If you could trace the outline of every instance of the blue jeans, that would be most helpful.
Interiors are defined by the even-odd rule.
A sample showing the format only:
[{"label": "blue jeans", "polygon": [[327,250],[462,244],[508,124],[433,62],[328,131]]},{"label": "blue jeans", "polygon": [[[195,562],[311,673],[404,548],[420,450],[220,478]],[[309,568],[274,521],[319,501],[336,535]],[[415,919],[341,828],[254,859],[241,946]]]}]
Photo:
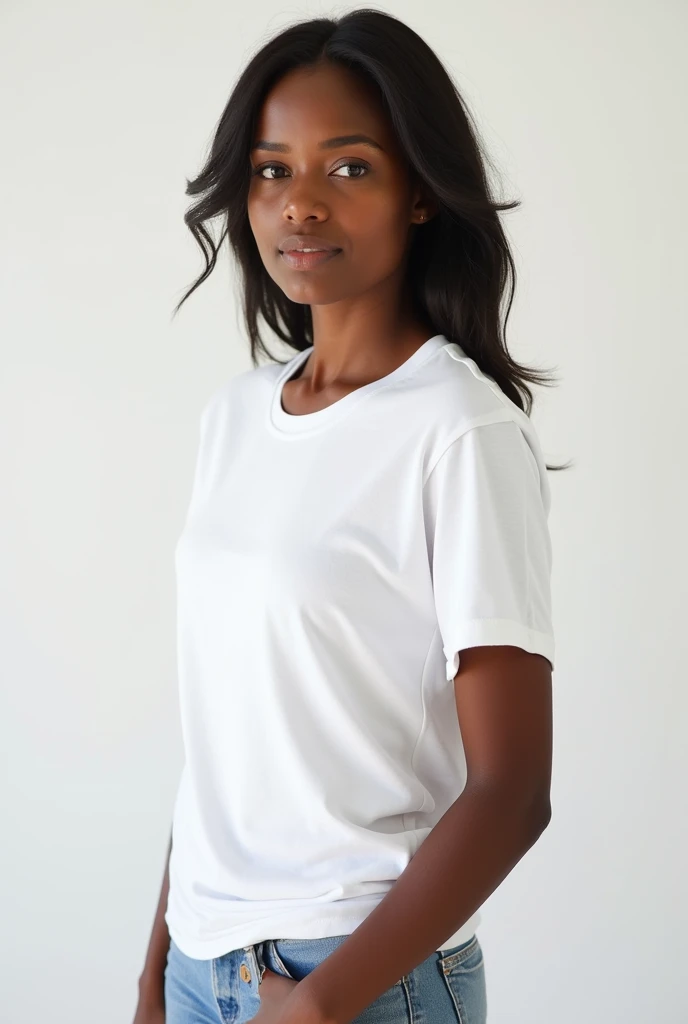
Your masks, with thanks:
[{"label": "blue jeans", "polygon": [[[189,958],[171,941],[165,973],[166,1024],[244,1024],[254,1017],[260,1005],[259,985],[266,967],[276,973],[300,981],[349,936],[342,935],[317,939],[287,939],[267,940],[206,961]],[[471,939],[442,953],[435,952],[381,995],[358,1016],[352,1024],[409,1024],[422,1020],[438,1024],[486,1024],[487,1006],[483,951],[475,934]]]}]

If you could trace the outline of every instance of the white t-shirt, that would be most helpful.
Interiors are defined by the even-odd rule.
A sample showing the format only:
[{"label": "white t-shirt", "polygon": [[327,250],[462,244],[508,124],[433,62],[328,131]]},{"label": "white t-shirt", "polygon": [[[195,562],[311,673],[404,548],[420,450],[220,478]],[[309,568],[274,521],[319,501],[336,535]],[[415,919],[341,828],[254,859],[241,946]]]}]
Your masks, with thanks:
[{"label": "white t-shirt", "polygon": [[[199,449],[187,518],[176,549],[179,693],[185,761],[175,803],[166,922],[172,939],[190,958],[207,959],[268,939],[326,937],[351,933],[378,904],[467,782],[453,681],[462,648],[507,643],[544,656],[553,664],[554,644],[550,603],[549,486],[544,461],[531,421],[457,345],[436,334],[391,373],[308,415],[288,414],[281,405],[281,390],[313,350],[240,373],[214,391],[201,414]],[[481,918],[478,912],[437,948],[452,947],[472,936]]]}]

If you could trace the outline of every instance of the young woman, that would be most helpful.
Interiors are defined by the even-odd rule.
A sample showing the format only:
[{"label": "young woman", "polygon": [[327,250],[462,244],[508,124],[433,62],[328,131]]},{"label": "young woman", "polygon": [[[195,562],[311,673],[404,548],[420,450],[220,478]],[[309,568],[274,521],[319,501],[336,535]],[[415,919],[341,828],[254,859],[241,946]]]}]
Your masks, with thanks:
[{"label": "young woman", "polygon": [[[206,254],[207,269],[181,301],[214,269],[218,248],[204,224],[220,214],[243,277],[244,313],[254,366],[217,387],[201,413],[199,448],[187,518],[177,549],[179,673],[185,764],[175,804],[170,854],[140,988],[136,1024],[244,1024],[403,1024],[419,1020],[481,1024],[488,1013],[483,954],[476,932],[480,906],[539,837],[550,819],[552,630],[548,468],[529,417],[533,397],[525,382],[547,380],[509,357],[499,309],[515,268],[497,213],[515,207],[491,199],[475,130],[446,70],[418,34],[386,13],[360,10],[294,25],[264,45],[244,70],[223,113],[206,166],[186,191],[201,196],[185,219]],[[295,353],[287,361],[258,364],[260,317]]]}]

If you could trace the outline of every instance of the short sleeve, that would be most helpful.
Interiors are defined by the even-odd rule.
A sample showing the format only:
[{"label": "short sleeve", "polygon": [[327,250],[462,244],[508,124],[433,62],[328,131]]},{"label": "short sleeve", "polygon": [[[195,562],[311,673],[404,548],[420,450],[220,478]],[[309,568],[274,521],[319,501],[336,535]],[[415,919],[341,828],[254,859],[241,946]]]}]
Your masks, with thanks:
[{"label": "short sleeve", "polygon": [[552,549],[548,525],[549,489],[544,462],[533,428],[527,433],[514,419],[473,426],[451,442],[432,467],[424,486],[424,510],[436,613],[446,661],[446,678],[452,681],[459,667],[461,649],[482,645],[511,645],[545,656],[554,667],[554,638],[551,617],[551,583]]}]

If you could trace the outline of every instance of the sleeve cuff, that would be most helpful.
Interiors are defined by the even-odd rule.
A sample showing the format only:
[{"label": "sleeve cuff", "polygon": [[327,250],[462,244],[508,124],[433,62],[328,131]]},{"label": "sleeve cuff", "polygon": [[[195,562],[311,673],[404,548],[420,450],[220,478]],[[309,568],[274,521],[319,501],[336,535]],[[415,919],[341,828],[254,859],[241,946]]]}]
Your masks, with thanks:
[{"label": "sleeve cuff", "polygon": [[555,643],[553,635],[530,628],[517,621],[505,619],[476,619],[463,624],[450,643],[444,645],[443,650],[446,660],[446,677],[448,681],[453,680],[458,670],[460,662],[459,651],[465,648],[486,645],[508,645],[520,647],[530,653],[537,653],[547,658],[553,670]]}]

